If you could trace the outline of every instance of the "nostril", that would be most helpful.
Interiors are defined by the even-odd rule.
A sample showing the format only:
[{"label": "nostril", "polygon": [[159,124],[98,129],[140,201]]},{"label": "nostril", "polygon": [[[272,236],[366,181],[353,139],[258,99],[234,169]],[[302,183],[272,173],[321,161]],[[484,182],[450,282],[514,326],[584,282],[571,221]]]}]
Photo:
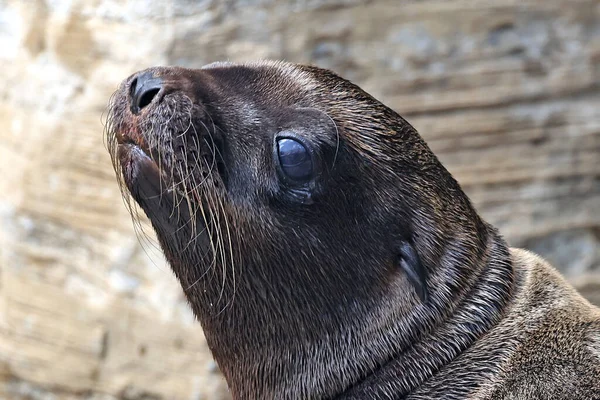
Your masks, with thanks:
[{"label": "nostril", "polygon": [[160,92],[162,88],[162,80],[158,77],[154,77],[152,73],[148,71],[149,72],[144,72],[135,77],[131,83],[130,88],[131,105],[130,105],[132,113],[137,114],[143,109],[152,103],[152,102]]},{"label": "nostril", "polygon": [[130,85],[130,88],[129,93],[131,98],[133,98],[136,90],[137,84],[137,78],[138,77],[134,78]]},{"label": "nostril", "polygon": [[138,103],[137,105],[140,110],[144,108],[150,104],[154,98],[159,92],[161,88],[153,88],[144,92],[139,98]]}]

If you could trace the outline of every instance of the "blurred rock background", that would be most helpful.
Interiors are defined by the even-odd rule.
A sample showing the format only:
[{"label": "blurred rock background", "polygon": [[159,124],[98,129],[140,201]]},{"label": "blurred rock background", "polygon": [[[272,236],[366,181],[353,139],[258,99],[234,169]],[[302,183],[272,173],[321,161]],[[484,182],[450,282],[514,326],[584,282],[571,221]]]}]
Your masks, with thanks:
[{"label": "blurred rock background", "polygon": [[0,267],[0,399],[149,399],[227,399],[226,389],[176,281],[150,241],[138,241],[120,195],[103,141],[102,112],[121,79],[146,66],[174,64],[195,67],[217,60],[283,59],[335,69],[401,113],[418,129],[468,193],[486,219],[498,226],[512,245],[528,247],[552,261],[594,301],[600,303],[600,9],[598,0],[398,1],[308,0],[291,2],[270,0],[191,1],[109,0],[0,0]]}]

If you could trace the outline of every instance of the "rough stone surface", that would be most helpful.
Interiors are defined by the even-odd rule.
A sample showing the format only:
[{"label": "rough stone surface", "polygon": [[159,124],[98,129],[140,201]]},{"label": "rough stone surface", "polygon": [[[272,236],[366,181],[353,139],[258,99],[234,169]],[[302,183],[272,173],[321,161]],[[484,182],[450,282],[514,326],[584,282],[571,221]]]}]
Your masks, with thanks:
[{"label": "rough stone surface", "polygon": [[600,10],[598,0],[404,1],[310,0],[291,2],[268,0],[194,1],[106,0],[0,0],[0,68],[4,80],[0,93],[0,399],[139,399],[224,399],[228,396],[205,344],[201,330],[186,305],[179,288],[152,241],[143,236],[140,245],[121,200],[102,137],[102,115],[109,97],[121,80],[138,69],[157,64],[197,66],[216,60],[285,59],[333,68],[391,106],[412,122],[463,186],[486,219],[498,226],[512,245],[526,246],[542,254],[582,287],[589,298],[600,304]]}]

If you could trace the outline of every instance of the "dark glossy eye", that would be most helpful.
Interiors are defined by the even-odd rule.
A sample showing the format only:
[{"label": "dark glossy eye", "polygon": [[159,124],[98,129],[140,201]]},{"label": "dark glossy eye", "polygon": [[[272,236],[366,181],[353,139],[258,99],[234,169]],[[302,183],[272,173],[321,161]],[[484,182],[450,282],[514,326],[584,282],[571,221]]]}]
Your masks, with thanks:
[{"label": "dark glossy eye", "polygon": [[282,172],[289,178],[296,181],[305,181],[311,178],[313,174],[313,163],[311,155],[305,146],[297,140],[289,138],[282,138],[277,141],[277,148],[279,161]]}]

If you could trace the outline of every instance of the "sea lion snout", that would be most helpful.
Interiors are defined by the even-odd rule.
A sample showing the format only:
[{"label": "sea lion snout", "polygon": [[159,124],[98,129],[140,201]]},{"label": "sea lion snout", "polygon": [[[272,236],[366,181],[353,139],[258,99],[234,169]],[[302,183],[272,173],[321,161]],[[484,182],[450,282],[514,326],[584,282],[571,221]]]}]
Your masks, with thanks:
[{"label": "sea lion snout", "polygon": [[[133,172],[145,170],[136,167],[137,162],[154,163],[162,179],[161,186],[182,192],[187,196],[192,189],[200,185],[206,186],[208,181],[220,183],[224,175],[222,159],[222,135],[216,131],[214,121],[205,106],[211,100],[205,95],[209,90],[206,84],[206,74],[193,70],[176,67],[155,67],[136,72],[122,82],[112,99],[107,122],[111,132],[108,138],[108,146],[112,149],[114,156],[113,161],[122,167],[124,183],[134,193],[138,180]],[[140,157],[143,153],[148,157]]]}]

